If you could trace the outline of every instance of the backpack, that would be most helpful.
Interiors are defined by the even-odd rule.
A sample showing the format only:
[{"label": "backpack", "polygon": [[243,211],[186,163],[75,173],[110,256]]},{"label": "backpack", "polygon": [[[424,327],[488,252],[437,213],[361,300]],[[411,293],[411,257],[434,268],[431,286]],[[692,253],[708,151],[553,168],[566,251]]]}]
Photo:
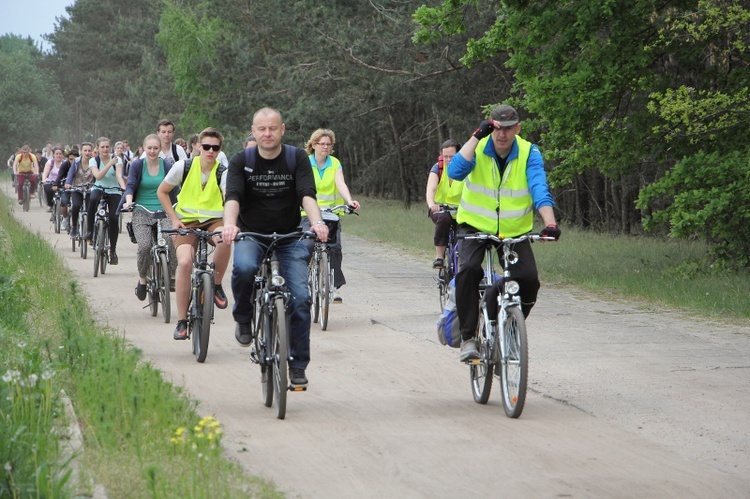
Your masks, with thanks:
[{"label": "backpack", "polygon": [[444,164],[443,159],[441,154],[438,159],[437,166],[438,164],[438,178],[441,179],[442,177],[443,172],[444,168]]},{"label": "backpack", "polygon": [[[194,158],[190,158],[186,160],[185,159],[183,176],[180,188],[184,183],[187,177]],[[216,174],[217,185],[221,186],[221,177],[227,168],[220,163],[217,169]],[[222,194],[222,203],[223,201],[223,192]]]},{"label": "backpack", "polygon": [[455,300],[455,276],[450,282],[448,286],[448,293],[449,297],[445,305],[444,309],[439,318],[437,324],[437,333],[438,339],[441,344],[449,346],[453,348],[459,348],[461,343],[461,336],[459,323]]},{"label": "backpack", "polygon": [[[296,154],[297,148],[293,146],[284,145],[285,159],[290,174],[294,175],[296,170]],[[245,149],[245,167],[252,171],[255,167],[255,151],[257,150],[257,146],[252,146],[252,147]]]},{"label": "backpack", "polygon": [[171,143],[171,148],[173,160],[175,163],[180,160],[180,156],[179,158],[177,147],[175,143]]}]

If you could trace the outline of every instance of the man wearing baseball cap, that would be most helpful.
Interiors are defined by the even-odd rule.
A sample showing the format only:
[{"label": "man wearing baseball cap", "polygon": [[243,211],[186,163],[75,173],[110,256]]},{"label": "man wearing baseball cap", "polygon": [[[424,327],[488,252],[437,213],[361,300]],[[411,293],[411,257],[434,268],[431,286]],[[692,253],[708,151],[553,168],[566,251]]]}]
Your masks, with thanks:
[{"label": "man wearing baseball cap", "polygon": [[[457,214],[460,234],[484,232],[503,237],[516,237],[532,231],[534,222],[534,208],[539,212],[545,226],[540,234],[558,239],[561,233],[557,225],[553,209],[554,201],[550,193],[542,156],[537,146],[518,136],[522,125],[517,111],[509,105],[499,105],[491,111],[489,120],[483,121],[448,165],[448,174],[452,179],[466,180]],[[459,249],[460,269],[456,277],[456,302],[462,339],[460,360],[465,361],[479,358],[478,346],[475,338],[478,319],[479,286],[483,276],[484,245],[476,240],[461,240]],[[519,262],[511,268],[511,277],[519,283],[523,315],[527,316],[534,305],[540,285],[535,261],[529,240],[515,245],[513,249],[519,256]]]}]

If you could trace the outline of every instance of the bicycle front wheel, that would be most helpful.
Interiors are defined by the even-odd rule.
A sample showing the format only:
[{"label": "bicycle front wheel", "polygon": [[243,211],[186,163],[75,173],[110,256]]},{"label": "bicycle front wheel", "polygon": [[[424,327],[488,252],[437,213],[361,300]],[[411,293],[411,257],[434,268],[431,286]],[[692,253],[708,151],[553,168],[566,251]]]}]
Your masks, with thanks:
[{"label": "bicycle front wheel", "polygon": [[39,202],[40,207],[44,207],[45,201],[45,193],[43,188],[39,188],[42,186],[38,185],[37,188],[37,195]]},{"label": "bicycle front wheel", "polygon": [[328,252],[322,252],[320,256],[319,265],[319,281],[318,290],[319,312],[319,320],[321,328],[324,332],[327,328],[329,311],[331,298],[331,267]]},{"label": "bicycle front wheel", "polygon": [[58,197],[54,202],[52,211],[53,215],[53,220],[54,232],[58,235],[61,231],[61,224],[62,218],[60,200]]},{"label": "bicycle front wheel", "polygon": [[493,365],[487,347],[488,331],[482,311],[480,312],[476,339],[479,345],[479,350],[480,358],[477,363],[470,365],[470,374],[473,397],[476,403],[482,404],[486,404],[489,399],[493,380]]},{"label": "bicycle front wheel", "polygon": [[99,227],[98,224],[95,228],[95,232],[93,236],[92,245],[94,256],[93,260],[94,266],[94,277],[97,277],[99,273],[100,262],[102,255],[103,250],[102,248],[103,244],[103,240],[99,233]]},{"label": "bicycle front wheel", "polygon": [[499,339],[501,354],[498,366],[501,370],[501,381],[503,404],[506,415],[511,418],[518,418],[521,414],[524,407],[527,388],[528,368],[528,355],[527,334],[524,317],[519,307],[507,308],[507,317],[502,329],[501,335]]},{"label": "bicycle front wheel", "polygon": [[153,257],[149,264],[147,284],[146,283],[149,302],[149,306],[152,317],[156,317],[158,313],[159,304],[158,281],[159,268],[158,267],[158,262],[154,262]]},{"label": "bicycle front wheel", "polygon": [[212,308],[214,297],[213,279],[209,273],[203,273],[200,277],[200,287],[197,294],[199,301],[195,304],[200,314],[195,318],[193,334],[193,348],[197,361],[201,363],[205,361],[208,348],[210,333],[212,314]]},{"label": "bicycle front wheel", "polygon": [[319,319],[319,307],[318,284],[318,275],[319,269],[318,265],[317,252],[314,252],[308,268],[308,285],[311,303],[310,307],[311,313],[311,323],[317,323]]},{"label": "bicycle front wheel", "polygon": [[170,323],[171,317],[170,288],[170,276],[168,263],[166,254],[160,252],[159,256],[158,273],[158,298],[161,303],[162,309],[162,314],[165,323]]},{"label": "bicycle front wheel", "polygon": [[100,250],[101,251],[100,258],[100,272],[103,276],[106,270],[108,255],[108,245],[109,241],[108,236],[108,231],[107,224],[103,220],[99,222],[99,240],[101,241]]},{"label": "bicycle front wheel", "polygon": [[24,212],[28,212],[30,208],[30,188],[29,181],[27,178],[23,187],[23,203],[22,207]]},{"label": "bicycle front wheel", "polygon": [[80,255],[82,259],[87,259],[87,255],[88,243],[85,237],[87,225],[87,215],[83,210],[80,214],[80,221],[78,237],[80,237]]},{"label": "bicycle front wheel", "polygon": [[260,350],[259,354],[260,360],[262,392],[264,404],[267,408],[273,406],[274,388],[274,379],[271,358],[271,347],[273,340],[271,313],[268,312],[268,305],[263,305],[261,300],[256,301],[256,309],[260,309],[257,319],[260,324],[258,335],[263,341],[259,341],[260,345]]},{"label": "bicycle front wheel", "polygon": [[288,384],[287,361],[288,357],[287,330],[286,314],[284,301],[282,297],[277,297],[274,302],[272,312],[272,326],[273,330],[272,339],[273,340],[271,353],[273,374],[274,404],[276,411],[276,416],[279,420],[285,418]]}]

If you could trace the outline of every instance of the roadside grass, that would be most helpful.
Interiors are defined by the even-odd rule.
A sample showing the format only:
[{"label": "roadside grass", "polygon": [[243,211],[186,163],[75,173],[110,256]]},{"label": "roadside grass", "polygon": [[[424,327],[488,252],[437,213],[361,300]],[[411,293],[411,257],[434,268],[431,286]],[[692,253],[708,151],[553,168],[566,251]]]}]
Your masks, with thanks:
[{"label": "roadside grass", "polygon": [[[723,269],[710,264],[706,247],[703,243],[653,237],[601,234],[563,226],[563,233],[559,242],[535,244],[534,251],[543,285],[573,286],[594,294],[599,298],[624,298],[641,301],[646,305],[672,307],[705,317],[735,319],[750,319],[750,272]],[[434,257],[433,236],[434,225],[427,216],[425,203],[420,202],[407,209],[399,201],[359,198],[362,205],[360,216],[348,216],[342,221],[345,241],[346,234],[356,235],[373,242],[390,244],[397,248],[395,255],[405,252],[424,261],[427,269]]]},{"label": "roadside grass", "polygon": [[73,485],[69,480],[72,462],[63,462],[55,428],[67,427],[59,395],[63,389],[73,403],[85,441],[81,473],[103,485],[109,497],[282,497],[274,486],[262,480],[244,475],[239,465],[224,458],[221,442],[221,424],[209,415],[196,415],[196,402],[170,383],[115,331],[94,322],[88,304],[59,257],[42,238],[25,230],[12,216],[7,199],[0,199],[0,345],[0,435],[1,497],[70,497],[91,494],[89,482]]}]

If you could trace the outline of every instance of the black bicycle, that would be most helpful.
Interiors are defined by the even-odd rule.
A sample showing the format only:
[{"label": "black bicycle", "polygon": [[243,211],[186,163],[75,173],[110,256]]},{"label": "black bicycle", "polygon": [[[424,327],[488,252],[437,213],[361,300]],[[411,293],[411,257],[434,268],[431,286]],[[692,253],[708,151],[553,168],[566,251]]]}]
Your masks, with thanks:
[{"label": "black bicycle", "polygon": [[[448,241],[443,258],[443,266],[438,270],[437,283],[441,313],[444,309],[449,298],[449,286],[458,269],[458,242],[456,236],[457,224],[454,217],[449,230]],[[446,213],[455,214],[456,207],[441,204],[439,213]]]},{"label": "black bicycle", "polygon": [[30,177],[31,173],[27,174],[19,173],[21,174],[16,174],[16,178],[20,177],[22,182],[22,208],[24,212],[28,212],[30,208],[30,202],[31,196],[30,192],[31,188],[31,182]]},{"label": "black bicycle", "polygon": [[[62,212],[62,199],[61,197],[62,191],[59,187],[54,191],[51,210],[51,219],[53,223],[54,231],[58,235],[61,231],[62,223],[64,218]],[[45,189],[37,189],[42,191]]]},{"label": "black bicycle", "polygon": [[[170,274],[169,263],[170,259],[169,246],[161,225],[160,220],[167,219],[167,214],[162,210],[152,211],[142,205],[135,203],[129,210],[121,210],[121,214],[126,211],[132,211],[136,208],[143,210],[153,216],[155,220],[150,226],[152,238],[151,257],[146,278],[146,287],[148,298],[148,303],[144,308],[149,307],[152,316],[157,317],[160,303],[165,324],[171,321],[170,282]],[[134,244],[138,242],[133,239]]]},{"label": "black bicycle", "polygon": [[121,193],[125,190],[116,185],[115,187],[102,187],[103,192],[99,202],[99,206],[96,212],[95,217],[94,230],[92,242],[92,246],[94,250],[94,277],[97,277],[100,272],[104,276],[109,256],[109,237],[108,233],[109,223],[108,198],[109,194],[114,192]]},{"label": "black bicycle", "polygon": [[252,322],[254,341],[250,356],[251,361],[260,366],[263,401],[266,407],[274,405],[277,419],[285,418],[288,391],[306,391],[306,386],[294,386],[289,384],[287,367],[289,359],[288,305],[291,295],[284,279],[280,273],[280,263],[275,249],[281,241],[306,237],[315,238],[314,232],[297,232],[285,234],[264,234],[253,232],[243,232],[237,235],[236,241],[246,238],[258,238],[264,241],[270,241],[267,249],[261,260],[253,291],[254,314]]},{"label": "black bicycle", "polygon": [[310,290],[311,304],[311,318],[313,323],[319,323],[323,331],[327,330],[330,303],[333,301],[334,283],[333,271],[331,266],[329,245],[336,243],[335,239],[340,221],[340,214],[358,214],[353,207],[346,205],[338,205],[330,207],[321,207],[320,209],[323,220],[329,229],[327,242],[316,240],[309,265],[308,272],[308,286]]},{"label": "black bicycle", "polygon": [[[211,325],[214,320],[214,263],[209,261],[209,256],[215,249],[209,242],[215,235],[220,235],[222,231],[207,231],[195,228],[181,228],[177,229],[161,229],[162,234],[177,234],[182,235],[195,234],[198,243],[191,273],[191,291],[187,318],[188,330],[188,338],[192,338],[192,344],[193,352],[198,362],[204,362],[207,355]],[[169,286],[169,280],[167,276],[166,285]]]}]

